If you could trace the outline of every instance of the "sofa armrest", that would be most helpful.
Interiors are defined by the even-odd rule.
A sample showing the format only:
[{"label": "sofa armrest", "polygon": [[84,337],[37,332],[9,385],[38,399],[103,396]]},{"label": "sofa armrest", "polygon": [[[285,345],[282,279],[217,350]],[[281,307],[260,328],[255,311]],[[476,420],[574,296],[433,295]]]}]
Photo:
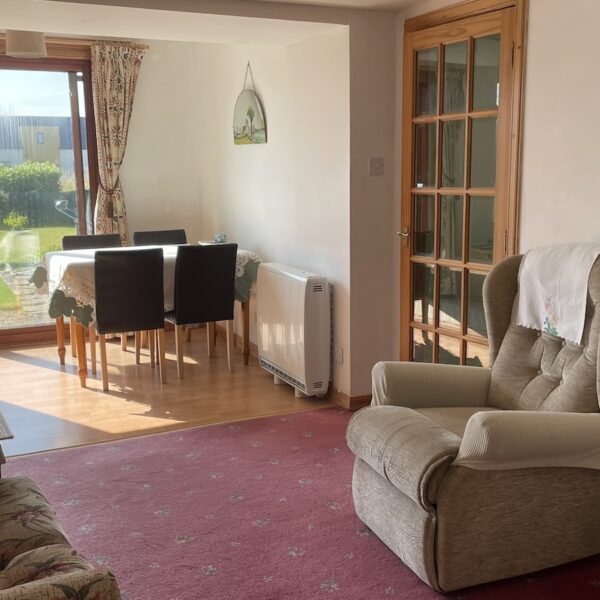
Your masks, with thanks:
[{"label": "sofa armrest", "polygon": [[91,570],[89,571],[76,571],[68,573],[64,573],[14,586],[0,591],[0,600],[29,600],[36,598],[47,600],[71,600],[75,598],[82,600],[96,600],[100,598],[104,600],[122,600],[114,575],[108,570]]},{"label": "sofa armrest", "polygon": [[486,406],[492,370],[479,367],[433,364],[409,362],[378,362],[374,367],[372,373],[372,382],[373,390],[372,405],[393,405],[411,408]]},{"label": "sofa armrest", "polygon": [[454,465],[481,470],[502,470],[539,467],[569,467],[595,469],[600,469],[600,413],[575,413],[524,411],[478,412],[470,418]]}]

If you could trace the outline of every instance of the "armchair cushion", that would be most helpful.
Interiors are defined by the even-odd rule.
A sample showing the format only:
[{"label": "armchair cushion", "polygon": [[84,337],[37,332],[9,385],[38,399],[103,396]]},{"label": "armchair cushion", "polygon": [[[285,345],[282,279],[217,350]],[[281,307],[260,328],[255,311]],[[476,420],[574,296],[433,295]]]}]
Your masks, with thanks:
[{"label": "armchair cushion", "polygon": [[0,591],[0,600],[121,600],[121,596],[114,576],[109,571],[103,570],[81,571],[80,570],[62,574],[58,574],[26,583],[4,590]]},{"label": "armchair cushion", "polygon": [[56,544],[69,544],[65,533],[56,516],[55,512],[36,483],[28,477],[13,477],[5,479],[0,479],[0,569],[4,568],[16,556],[38,547]]},{"label": "armchair cushion", "polygon": [[0,572],[0,590],[2,590],[52,576],[60,573],[64,574],[69,572],[93,569],[93,566],[70,546],[63,544],[56,544],[33,549],[23,553],[11,560],[5,569]]},{"label": "armchair cushion", "polygon": [[422,507],[428,508],[435,499],[436,483],[439,479],[439,470],[445,471],[457,454],[460,443],[460,437],[438,425],[428,418],[408,408],[388,406],[376,406],[363,408],[352,417],[347,432],[347,444],[357,457],[361,459],[395,487]]},{"label": "armchair cushion", "polygon": [[461,446],[454,464],[460,466],[482,470],[501,470],[540,467],[569,467],[593,469],[600,469],[600,414],[539,412],[535,411],[495,411],[477,413],[471,417],[467,425]]},{"label": "armchair cushion", "polygon": [[372,405],[394,405],[412,408],[465,406],[485,406],[487,402],[491,373],[489,369],[475,367],[407,362],[379,362],[374,366],[372,374],[373,390]]}]

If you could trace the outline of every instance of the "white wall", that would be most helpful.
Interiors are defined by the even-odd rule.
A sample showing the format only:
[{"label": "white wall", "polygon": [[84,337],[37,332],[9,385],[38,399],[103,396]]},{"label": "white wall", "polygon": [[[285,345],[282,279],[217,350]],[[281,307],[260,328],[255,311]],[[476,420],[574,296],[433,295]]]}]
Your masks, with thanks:
[{"label": "white wall", "polygon": [[[251,46],[206,46],[198,49],[199,64],[205,83],[203,109],[206,125],[201,158],[198,166],[201,183],[202,236],[210,239],[215,232],[224,232],[243,247],[254,250],[266,260],[288,264],[327,276],[334,286],[335,343],[350,348],[349,321],[350,304],[349,239],[349,174],[348,35],[344,29],[280,49]],[[232,140],[232,114],[236,99],[241,90],[247,60],[252,66],[257,92],[263,103],[267,124],[268,144],[236,147]],[[350,371],[342,365],[334,371],[334,385],[339,389],[350,390]]]},{"label": "white wall", "polygon": [[[348,29],[340,25],[333,31],[287,47],[182,43],[152,41],[141,71],[122,176],[127,202],[130,230],[184,226],[191,240],[211,239],[215,232],[223,232],[242,247],[255,251],[266,260],[286,263],[327,276],[334,286],[335,344],[350,350],[350,244],[349,221],[350,189],[349,68]],[[232,136],[233,107],[242,87],[247,62],[251,61],[257,92],[262,100],[268,127],[267,145],[234,146]],[[350,359],[334,369],[335,388],[350,392]]]},{"label": "white wall", "polygon": [[522,171],[520,249],[525,250],[537,246],[560,242],[591,241],[600,242],[600,200],[598,192],[598,178],[600,155],[597,142],[600,136],[600,81],[597,75],[597,31],[600,20],[600,3],[596,0],[578,0],[567,2],[560,0],[530,0],[530,8],[525,89],[524,136]]},{"label": "white wall", "polygon": [[195,43],[153,41],[143,61],[137,86],[125,157],[120,176],[125,195],[130,231],[184,227],[191,239],[200,239],[200,182],[198,177],[200,141],[204,116],[199,113],[202,77],[197,68]]}]

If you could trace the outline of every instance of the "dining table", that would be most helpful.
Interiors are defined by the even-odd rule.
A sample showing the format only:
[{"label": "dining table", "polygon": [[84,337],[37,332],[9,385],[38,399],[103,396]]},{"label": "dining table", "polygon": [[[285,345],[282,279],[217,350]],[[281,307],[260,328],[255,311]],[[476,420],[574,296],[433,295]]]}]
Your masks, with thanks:
[{"label": "dining table", "polygon": [[[66,353],[65,344],[64,321],[65,316],[75,320],[74,334],[77,351],[79,379],[85,388],[87,375],[87,361],[85,345],[85,328],[93,327],[95,323],[95,283],[94,278],[96,249],[79,249],[73,250],[48,252],[31,277],[31,283],[41,290],[47,291],[49,298],[48,314],[56,321],[57,347],[60,363],[64,366]],[[235,285],[235,300],[241,304],[242,324],[242,348],[245,366],[248,364],[250,352],[249,325],[249,302],[251,290],[257,279],[258,266],[262,260],[256,253],[238,248],[236,262]],[[164,260],[164,272],[163,276],[165,312],[172,310],[174,305],[175,266],[177,258],[178,245],[166,245],[162,246],[144,246],[144,248],[162,248]],[[120,252],[127,252],[140,249],[142,246],[129,247],[104,248],[103,251]]]}]

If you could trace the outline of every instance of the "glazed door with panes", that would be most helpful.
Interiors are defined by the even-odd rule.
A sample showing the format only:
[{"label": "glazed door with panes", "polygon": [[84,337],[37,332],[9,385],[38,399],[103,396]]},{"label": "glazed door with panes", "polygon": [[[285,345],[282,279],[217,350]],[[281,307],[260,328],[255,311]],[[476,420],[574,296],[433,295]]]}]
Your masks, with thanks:
[{"label": "glazed door with panes", "polygon": [[493,264],[508,254],[508,207],[509,151],[511,124],[514,8],[499,11],[407,34],[405,41],[404,138],[401,245],[402,265],[402,360],[451,364],[488,365],[487,335],[482,298],[482,286],[486,274]]}]

